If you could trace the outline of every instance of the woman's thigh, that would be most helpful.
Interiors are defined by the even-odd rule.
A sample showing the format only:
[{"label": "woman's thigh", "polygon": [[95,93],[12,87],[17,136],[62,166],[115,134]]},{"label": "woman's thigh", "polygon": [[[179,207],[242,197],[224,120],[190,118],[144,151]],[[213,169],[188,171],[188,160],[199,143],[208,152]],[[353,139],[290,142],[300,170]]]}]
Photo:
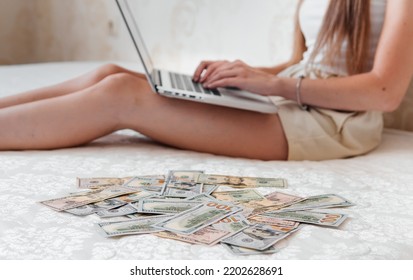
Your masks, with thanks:
[{"label": "woman's thigh", "polygon": [[265,114],[196,102],[163,97],[152,92],[146,82],[142,79],[137,94],[136,102],[126,115],[125,126],[138,131],[159,142],[179,148],[228,156],[270,160],[286,160],[288,156],[288,146],[280,120],[277,114]]}]

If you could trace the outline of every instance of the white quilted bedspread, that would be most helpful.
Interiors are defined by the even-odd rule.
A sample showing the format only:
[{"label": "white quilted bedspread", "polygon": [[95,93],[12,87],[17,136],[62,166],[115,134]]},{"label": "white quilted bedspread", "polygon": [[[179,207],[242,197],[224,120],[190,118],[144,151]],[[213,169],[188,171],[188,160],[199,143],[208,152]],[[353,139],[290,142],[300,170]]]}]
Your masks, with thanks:
[{"label": "white quilted bedspread", "polygon": [[[0,259],[121,259],[126,260],[153,259],[320,259],[413,259],[413,133],[386,129],[381,147],[367,155],[350,159],[319,162],[268,162],[218,156],[174,149],[156,144],[132,131],[123,131],[103,138],[83,147],[51,151],[0,152]],[[289,183],[288,193],[305,196],[329,193],[338,193],[358,205],[338,211],[348,214],[351,218],[338,229],[323,228],[314,226],[306,226],[279,244],[280,252],[272,255],[241,257],[233,255],[220,246],[207,247],[158,238],[150,235],[125,237],[109,239],[100,235],[94,225],[101,220],[97,216],[79,217],[56,212],[36,202],[61,196],[75,190],[76,177],[91,177],[110,176],[117,177],[166,173],[170,169],[194,169],[221,174],[286,178]],[[57,63],[47,64],[0,67],[0,96],[6,95],[63,80],[93,68],[100,63]]]}]

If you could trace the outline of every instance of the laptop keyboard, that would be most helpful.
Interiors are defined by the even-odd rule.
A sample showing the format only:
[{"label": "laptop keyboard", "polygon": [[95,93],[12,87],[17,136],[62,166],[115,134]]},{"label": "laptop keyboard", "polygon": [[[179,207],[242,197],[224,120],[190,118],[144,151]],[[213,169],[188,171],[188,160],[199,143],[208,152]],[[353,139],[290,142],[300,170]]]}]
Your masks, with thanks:
[{"label": "laptop keyboard", "polygon": [[211,95],[220,96],[222,96],[221,95],[218,90],[214,89],[207,89],[203,87],[200,83],[196,83],[192,81],[192,77],[188,75],[186,75],[175,73],[170,73],[172,72],[169,73],[172,86],[173,87],[182,90],[184,90],[194,92]]}]

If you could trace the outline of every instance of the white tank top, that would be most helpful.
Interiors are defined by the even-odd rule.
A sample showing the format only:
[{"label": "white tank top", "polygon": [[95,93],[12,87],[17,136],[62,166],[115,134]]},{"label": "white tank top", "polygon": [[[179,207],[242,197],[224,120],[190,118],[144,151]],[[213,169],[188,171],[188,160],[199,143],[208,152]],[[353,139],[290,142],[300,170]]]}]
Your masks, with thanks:
[{"label": "white tank top", "polygon": [[[300,63],[305,65],[307,64],[314,49],[315,43],[325,15],[330,0],[314,0],[308,1],[304,0],[299,13],[300,26],[304,36],[307,50],[304,54],[303,59]],[[369,70],[373,67],[375,53],[383,25],[386,6],[386,0],[371,0],[371,27],[370,50],[369,57],[367,65]],[[322,65],[323,54],[323,50],[321,50],[315,59],[313,64],[307,66],[310,68],[316,68],[326,72],[343,76],[349,75],[348,74],[346,63],[346,49],[347,43],[344,41],[341,53],[336,59],[333,66]]]}]

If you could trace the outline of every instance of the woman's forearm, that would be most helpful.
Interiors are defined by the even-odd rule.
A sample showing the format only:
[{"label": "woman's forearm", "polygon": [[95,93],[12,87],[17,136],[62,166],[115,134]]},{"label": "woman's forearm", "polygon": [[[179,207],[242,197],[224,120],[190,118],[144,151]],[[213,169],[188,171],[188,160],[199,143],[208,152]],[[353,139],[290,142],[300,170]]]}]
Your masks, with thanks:
[{"label": "woman's forearm", "polygon": [[[381,77],[371,72],[369,73],[340,78],[320,79],[312,80],[308,79],[304,79],[301,84],[300,95],[301,103],[313,106],[331,109],[354,111],[392,111],[396,109],[400,103],[408,87],[409,80],[400,80],[396,82]],[[297,100],[297,79],[276,77],[274,80],[274,95],[278,95],[293,100]]]}]

